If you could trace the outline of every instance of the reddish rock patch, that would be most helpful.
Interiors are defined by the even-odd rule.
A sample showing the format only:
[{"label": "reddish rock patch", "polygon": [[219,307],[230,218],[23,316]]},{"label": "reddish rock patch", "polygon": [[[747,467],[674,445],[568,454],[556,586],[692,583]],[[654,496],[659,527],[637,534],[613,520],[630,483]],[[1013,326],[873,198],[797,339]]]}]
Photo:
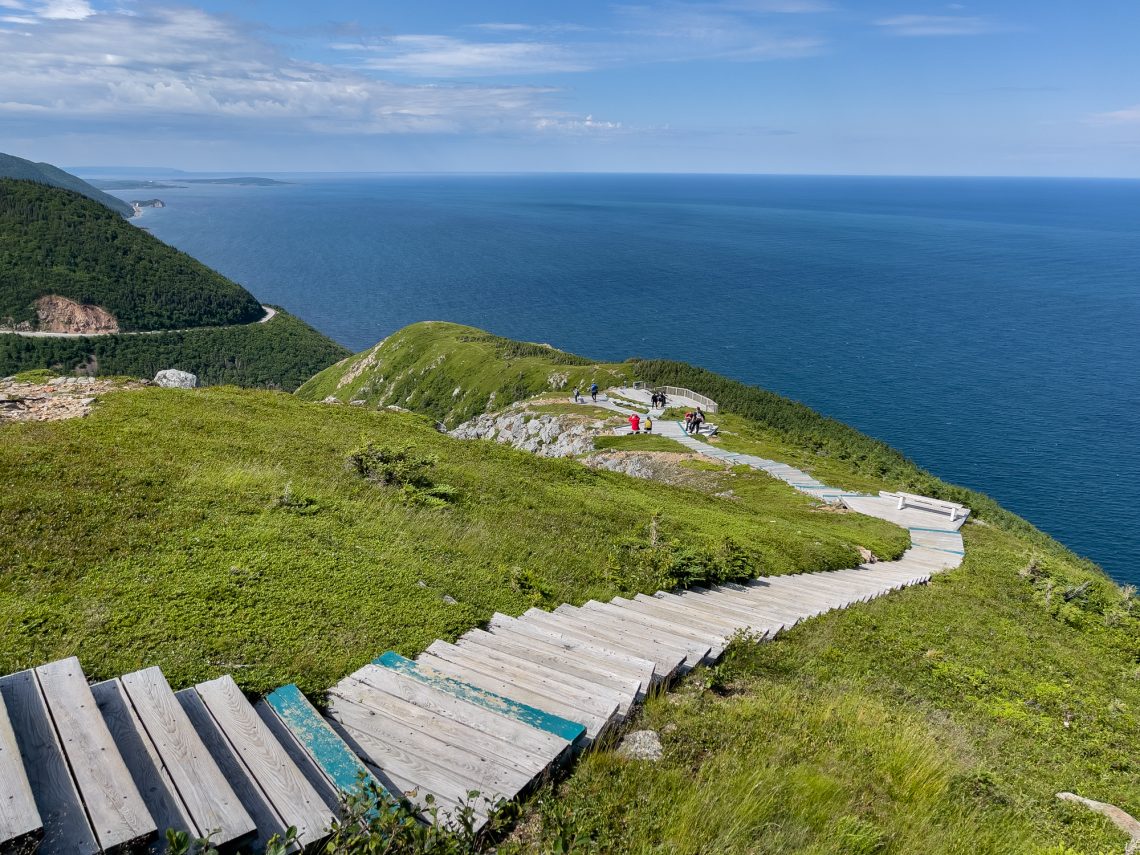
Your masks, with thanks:
[{"label": "reddish rock patch", "polygon": [[39,331],[47,332],[88,334],[97,333],[119,333],[119,326],[114,316],[101,307],[81,304],[67,298],[56,295],[47,295],[36,300]]}]

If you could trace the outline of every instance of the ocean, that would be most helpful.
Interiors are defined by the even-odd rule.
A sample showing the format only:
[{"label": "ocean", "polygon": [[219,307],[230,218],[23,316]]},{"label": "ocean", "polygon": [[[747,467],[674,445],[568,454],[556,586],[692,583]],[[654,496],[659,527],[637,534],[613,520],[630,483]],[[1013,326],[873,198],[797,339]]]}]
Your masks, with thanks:
[{"label": "ocean", "polygon": [[1140,181],[1091,180],[745,176],[572,175],[295,175],[282,187],[206,186],[115,194],[127,198],[158,195],[169,207],[145,212],[140,224],[353,349],[361,351],[407,323],[428,319],[449,320],[607,360],[636,356],[677,358],[789,396],[884,440],[946,480],[978,489],[1097,562],[1120,582],[1140,583],[1140,356]]}]

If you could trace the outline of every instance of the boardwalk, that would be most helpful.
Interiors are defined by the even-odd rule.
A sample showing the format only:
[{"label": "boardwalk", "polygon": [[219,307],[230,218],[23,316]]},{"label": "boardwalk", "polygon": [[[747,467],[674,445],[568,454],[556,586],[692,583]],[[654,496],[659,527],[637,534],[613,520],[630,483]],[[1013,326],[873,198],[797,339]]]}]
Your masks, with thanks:
[{"label": "boardwalk", "polygon": [[[338,793],[366,776],[391,793],[431,795],[444,810],[455,810],[473,789],[488,797],[518,798],[581,750],[621,726],[648,692],[699,665],[717,661],[729,639],[742,630],[767,639],[806,619],[919,583],[963,561],[962,517],[900,504],[892,494],[872,496],[837,490],[781,462],[731,452],[685,434],[681,424],[657,420],[656,431],[709,458],[762,470],[807,495],[903,526],[910,531],[911,545],[900,559],[834,571],[755,579],[749,582],[561,606],[550,612],[534,609],[515,617],[495,613],[485,629],[472,629],[453,644],[436,641],[413,661],[388,651],[330,688],[326,713],[320,714],[294,686],[284,686],[252,706],[228,675],[175,693],[156,667],[90,686],[74,657],[0,678],[0,852],[93,853],[145,848],[163,852],[162,832],[172,826],[199,834],[216,830],[213,841],[227,851],[245,844],[261,846],[274,834],[295,825],[303,847],[318,845],[336,814]],[[623,414],[629,411],[608,399],[598,403]],[[485,807],[478,804],[475,819],[486,821]],[[631,399],[625,389],[610,397]]]}]

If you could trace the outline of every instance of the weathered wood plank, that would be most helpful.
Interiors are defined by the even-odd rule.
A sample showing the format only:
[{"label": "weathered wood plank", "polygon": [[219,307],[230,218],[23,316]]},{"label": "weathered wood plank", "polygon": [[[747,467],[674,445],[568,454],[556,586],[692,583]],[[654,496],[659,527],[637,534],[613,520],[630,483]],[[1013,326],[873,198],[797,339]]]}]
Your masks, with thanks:
[{"label": "weathered wood plank", "polygon": [[200,837],[203,832],[186,809],[144,725],[137,715],[120,681],[116,679],[97,684],[91,687],[93,697],[144,801],[156,823],[158,834],[147,850],[157,854],[165,851],[166,846],[164,838],[167,829],[185,831],[193,837]]},{"label": "weathered wood plank", "polygon": [[216,763],[158,667],[153,667],[122,676],[121,683],[135,713],[145,728],[151,743],[199,834],[212,833],[211,840],[221,847],[239,843],[256,835],[254,822]]},{"label": "weathered wood plank", "polygon": [[0,695],[0,852],[30,850],[35,848],[33,843],[43,836],[43,827],[16,739],[2,695]]},{"label": "weathered wood plank", "polygon": [[[453,816],[467,796],[467,790],[457,796],[455,779],[446,768],[440,768],[422,758],[408,754],[400,747],[387,741],[383,735],[370,733],[353,727],[355,712],[348,710],[349,702],[341,701],[345,708],[343,721],[330,709],[330,722],[336,732],[366,763],[370,771],[390,792],[408,800],[415,807],[423,811],[427,806],[427,796],[431,796],[440,810]],[[482,803],[473,805],[480,825],[486,822],[486,812]]]},{"label": "weathered wood plank", "polygon": [[373,664],[393,670],[471,703],[475,703],[501,715],[507,715],[529,725],[549,732],[572,743],[584,735],[586,729],[582,724],[515,700],[507,696],[496,694],[421,667],[416,663],[390,651],[374,660]]},{"label": "weathered wood plank", "polygon": [[345,678],[332,689],[330,697],[344,700],[365,708],[372,714],[375,725],[388,737],[398,733],[413,742],[424,736],[427,750],[438,751],[456,771],[485,786],[492,785],[497,792],[510,796],[522,789],[545,770],[549,760],[514,747],[509,743],[450,719],[437,715],[355,679]]},{"label": "weathered wood plank", "polygon": [[0,678],[0,694],[5,702],[21,756],[44,828],[44,836],[38,852],[44,855],[93,855],[100,849],[88,821],[38,684],[32,671],[28,670]]},{"label": "weathered wood plank", "polygon": [[484,670],[490,669],[496,674],[510,680],[513,685],[525,685],[555,697],[562,697],[577,708],[601,716],[619,714],[623,699],[619,693],[596,684],[587,683],[579,679],[558,673],[540,665],[521,661],[514,657],[489,648],[471,647],[463,648],[437,640],[427,647],[427,652],[448,660],[469,664]]},{"label": "weathered wood plank", "polygon": [[251,818],[256,829],[253,839],[247,844],[255,851],[263,850],[271,837],[276,834],[284,835],[287,825],[252,778],[210,713],[202,699],[193,687],[176,692],[175,696],[210,755],[237,796],[243,808]]},{"label": "weathered wood plank", "polygon": [[106,852],[113,852],[149,841],[157,836],[157,828],[98,709],[78,660],[72,657],[35,668],[35,674],[99,846]]},{"label": "weathered wood plank", "polygon": [[225,676],[199,684],[195,688],[205,705],[256,783],[288,826],[296,826],[298,841],[304,846],[309,846],[325,838],[335,817],[323,800],[276,740],[231,677]]},{"label": "weathered wood plank", "polygon": [[329,714],[366,751],[369,761],[380,769],[412,783],[411,790],[442,796],[451,803],[458,805],[468,800],[470,792],[478,791],[480,803],[483,799],[511,798],[512,783],[503,784],[500,778],[501,768],[472,769],[473,758],[466,753],[460,755],[458,764],[453,761],[449,746],[432,740],[412,730],[400,727],[398,723],[370,709],[333,694],[330,698]]},{"label": "weathered wood plank", "polygon": [[701,643],[710,648],[710,658],[714,659],[718,657],[726,640],[720,633],[705,631],[699,628],[672,623],[655,616],[630,611],[614,604],[590,600],[581,606],[581,611],[595,611],[617,617],[625,621],[664,631],[693,642]]},{"label": "weathered wood plank", "polygon": [[514,744],[531,753],[548,758],[548,763],[560,757],[569,749],[570,743],[564,739],[445,692],[395,671],[374,665],[368,665],[351,674],[353,678],[434,713],[463,723],[474,729]]},{"label": "weathered wood plank", "polygon": [[653,661],[663,676],[670,677],[684,666],[687,653],[668,647],[660,647],[650,641],[635,638],[628,633],[624,633],[605,627],[590,627],[565,615],[555,615],[539,609],[530,609],[519,619],[541,626],[547,627],[566,636],[618,651],[625,651]]},{"label": "weathered wood plank", "polygon": [[419,658],[417,664],[424,668],[505,697],[510,697],[520,702],[569,720],[578,720],[585,728],[583,740],[591,741],[610,724],[610,719],[586,712],[550,694],[537,691],[528,686],[520,686],[492,669],[477,668],[465,663],[460,663],[424,652]]},{"label": "weathered wood plank", "polygon": [[564,604],[555,609],[554,614],[568,617],[578,622],[584,628],[601,628],[610,629],[640,640],[648,641],[660,649],[670,649],[681,655],[688,666],[695,667],[709,656],[711,644],[695,641],[666,632],[658,628],[639,625],[630,625],[623,617],[600,612],[586,611],[568,604]]},{"label": "weathered wood plank", "polygon": [[366,766],[335,732],[295,685],[291,684],[277,689],[262,701],[285,726],[299,745],[311,759],[331,786],[341,791],[350,792],[357,790],[362,781],[371,781],[384,791],[382,784],[372,777]]},{"label": "weathered wood plank", "polygon": [[627,676],[637,680],[643,694],[661,678],[656,673],[656,666],[652,661],[574,639],[568,639],[548,629],[526,623],[496,612],[487,625],[493,634],[508,633],[518,638],[520,643],[530,644],[537,643],[553,646],[565,653],[584,659],[616,676]]},{"label": "weathered wood plank", "polygon": [[640,693],[640,684],[635,680],[617,678],[591,668],[586,664],[562,654],[553,653],[536,645],[523,645],[511,639],[476,629],[468,632],[457,641],[456,645],[461,648],[482,648],[494,650],[512,657],[517,660],[545,667],[561,675],[569,676],[593,685],[599,685],[615,693],[619,701],[619,711],[625,716]]}]

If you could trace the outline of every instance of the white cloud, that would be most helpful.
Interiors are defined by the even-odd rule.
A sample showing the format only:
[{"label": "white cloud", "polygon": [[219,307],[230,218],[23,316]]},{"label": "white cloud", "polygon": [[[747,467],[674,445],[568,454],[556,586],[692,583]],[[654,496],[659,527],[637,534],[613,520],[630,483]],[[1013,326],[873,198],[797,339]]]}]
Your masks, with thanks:
[{"label": "white cloud", "polygon": [[1111,125],[1119,125],[1140,124],[1140,104],[1114,111],[1099,113],[1090,117],[1089,121],[1094,124]]},{"label": "white cloud", "polygon": [[[363,47],[369,55],[362,63],[368,68],[425,77],[459,77],[534,74],[557,72],[578,72],[588,70],[592,64],[565,47],[542,42],[475,42],[442,35],[412,35],[395,36],[380,44]],[[361,46],[342,46],[361,51]]]},{"label": "white cloud", "polygon": [[976,35],[995,32],[998,28],[985,18],[977,17],[909,14],[876,20],[875,24],[893,35],[917,37],[932,36],[953,36]]},{"label": "white cloud", "polygon": [[96,13],[87,0],[47,0],[42,3],[37,11],[40,17],[50,20],[80,20],[90,17]]},{"label": "white cloud", "polygon": [[362,69],[291,59],[232,20],[193,9],[149,6],[133,13],[103,12],[80,17],[85,3],[53,2],[49,19],[37,5],[38,22],[25,31],[0,30],[0,118],[55,118],[74,130],[84,123],[113,123],[127,134],[130,128],[158,125],[196,132],[209,123],[245,125],[271,133],[301,130],[342,133],[473,132],[511,128],[530,129],[551,111],[545,106],[552,90],[538,86],[411,85],[382,80]]}]

